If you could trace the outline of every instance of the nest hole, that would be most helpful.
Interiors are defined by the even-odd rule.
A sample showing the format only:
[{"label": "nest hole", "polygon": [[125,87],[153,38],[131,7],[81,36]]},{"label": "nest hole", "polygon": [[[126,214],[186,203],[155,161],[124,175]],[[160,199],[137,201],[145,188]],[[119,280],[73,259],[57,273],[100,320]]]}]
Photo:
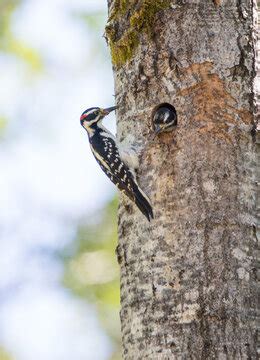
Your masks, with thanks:
[{"label": "nest hole", "polygon": [[175,108],[172,104],[168,103],[164,102],[166,103],[162,103],[153,108],[151,115],[151,121],[153,130],[155,131],[155,125],[154,121],[156,112],[160,109],[164,108],[168,109],[175,115],[175,119],[174,126],[177,126],[177,113]]}]

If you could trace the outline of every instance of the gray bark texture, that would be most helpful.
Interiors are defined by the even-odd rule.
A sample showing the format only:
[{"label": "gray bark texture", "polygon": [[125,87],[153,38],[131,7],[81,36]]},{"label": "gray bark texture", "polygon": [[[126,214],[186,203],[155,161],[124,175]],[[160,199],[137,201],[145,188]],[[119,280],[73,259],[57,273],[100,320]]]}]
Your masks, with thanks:
[{"label": "gray bark texture", "polygon": [[[250,0],[176,0],[154,14],[151,34],[138,27],[138,43],[130,57],[124,62],[114,64],[114,72],[118,122],[118,139],[123,141],[130,133],[143,147],[140,157],[141,163],[137,173],[140,185],[150,198],[153,206],[155,218],[150,224],[136,207],[122,196],[119,209],[119,243],[117,251],[121,270],[121,318],[124,359],[257,359],[257,292],[256,175],[256,143],[255,139],[253,82],[255,74],[254,27],[254,3]],[[127,8],[125,0],[109,0],[109,30],[113,29],[113,38],[109,40],[111,48],[131,31],[131,19],[139,14],[142,6],[151,6],[147,0],[130,0]],[[178,126],[171,132],[162,134],[151,142],[151,114],[154,107],[165,102],[175,105],[178,116]],[[115,12],[119,6],[124,10],[116,17]]]}]

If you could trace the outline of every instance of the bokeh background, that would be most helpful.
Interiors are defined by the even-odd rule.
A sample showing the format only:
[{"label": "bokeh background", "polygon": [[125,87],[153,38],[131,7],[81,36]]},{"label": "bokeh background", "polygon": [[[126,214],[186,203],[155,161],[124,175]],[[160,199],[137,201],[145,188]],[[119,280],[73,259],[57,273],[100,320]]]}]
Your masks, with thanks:
[{"label": "bokeh background", "polygon": [[[87,136],[79,122],[80,114],[90,106],[114,106],[113,81],[109,50],[103,36],[107,15],[106,0],[0,0],[0,205],[0,360],[85,360],[120,359],[119,310],[119,272],[115,255],[116,239],[116,214],[117,202],[114,188],[95,162],[89,149]],[[114,114],[105,119],[105,125],[115,131]]]}]

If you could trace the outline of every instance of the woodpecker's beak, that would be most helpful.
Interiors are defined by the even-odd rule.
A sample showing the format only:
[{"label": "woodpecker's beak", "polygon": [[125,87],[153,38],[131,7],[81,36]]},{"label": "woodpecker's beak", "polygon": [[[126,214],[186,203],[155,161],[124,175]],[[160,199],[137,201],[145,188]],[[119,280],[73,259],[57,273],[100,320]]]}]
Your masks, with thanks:
[{"label": "woodpecker's beak", "polygon": [[117,106],[113,106],[115,107],[110,107],[105,109],[101,109],[101,114],[104,116],[108,115],[109,113],[117,109]]},{"label": "woodpecker's beak", "polygon": [[161,131],[161,127],[159,125],[155,125],[155,132],[154,130],[155,135],[158,135]]}]

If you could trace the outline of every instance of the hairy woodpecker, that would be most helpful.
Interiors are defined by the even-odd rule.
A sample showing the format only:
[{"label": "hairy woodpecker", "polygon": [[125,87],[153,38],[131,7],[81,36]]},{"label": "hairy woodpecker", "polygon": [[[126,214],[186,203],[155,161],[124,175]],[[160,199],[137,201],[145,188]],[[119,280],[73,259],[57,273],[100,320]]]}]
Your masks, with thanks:
[{"label": "hairy woodpecker", "polygon": [[117,187],[120,191],[128,196],[137,206],[150,222],[153,217],[153,211],[149,199],[141,189],[137,183],[133,168],[130,168],[131,164],[129,158],[131,154],[131,149],[121,150],[120,144],[116,140],[116,139],[102,124],[102,119],[117,107],[112,107],[104,109],[97,107],[92,107],[83,112],[80,118],[81,125],[84,127],[88,134],[91,151],[101,168],[109,178]]},{"label": "hairy woodpecker", "polygon": [[165,131],[171,131],[177,124],[177,115],[175,109],[169,107],[163,106],[158,108],[155,112],[153,116],[153,122],[155,133],[158,134]]}]

